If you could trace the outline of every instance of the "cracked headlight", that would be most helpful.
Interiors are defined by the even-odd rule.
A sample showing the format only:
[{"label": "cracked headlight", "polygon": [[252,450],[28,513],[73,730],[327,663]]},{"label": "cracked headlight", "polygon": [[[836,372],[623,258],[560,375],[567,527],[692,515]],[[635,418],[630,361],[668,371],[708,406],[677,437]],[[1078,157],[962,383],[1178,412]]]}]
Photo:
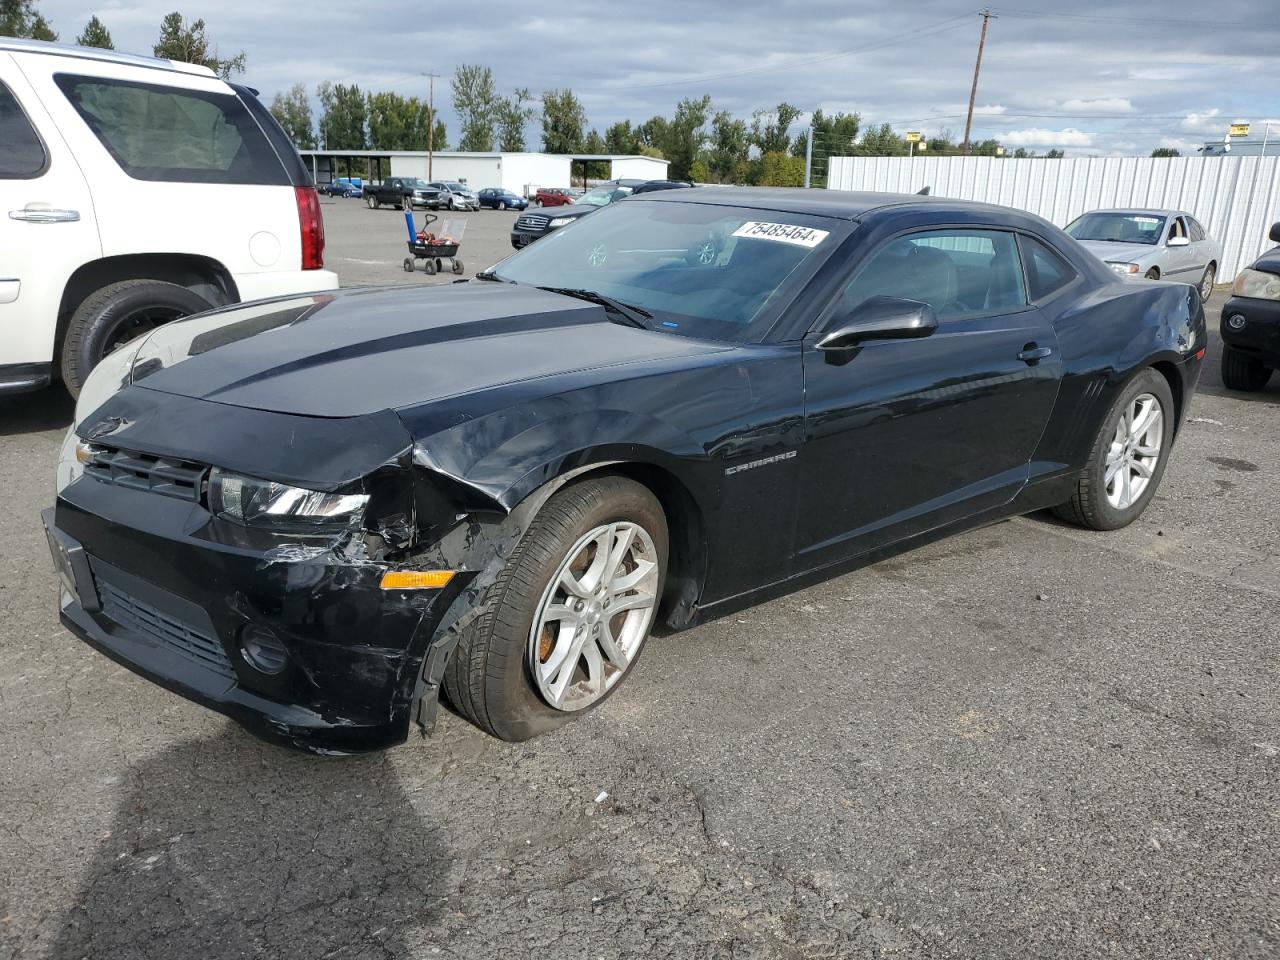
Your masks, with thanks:
[{"label": "cracked headlight", "polygon": [[211,512],[220,517],[245,525],[273,527],[301,532],[354,527],[361,523],[369,498],[367,494],[337,493],[310,490],[272,481],[258,479],[215,468],[209,474],[209,503]]}]

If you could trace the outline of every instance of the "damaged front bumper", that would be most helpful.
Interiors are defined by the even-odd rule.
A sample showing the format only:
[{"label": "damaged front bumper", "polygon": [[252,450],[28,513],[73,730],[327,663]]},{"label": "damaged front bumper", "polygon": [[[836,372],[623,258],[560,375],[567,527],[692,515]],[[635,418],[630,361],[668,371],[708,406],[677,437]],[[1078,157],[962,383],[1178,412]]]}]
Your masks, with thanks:
[{"label": "damaged front bumper", "polygon": [[96,649],[149,680],[238,721],[263,738],[318,753],[347,753],[379,749],[403,742],[424,698],[428,715],[434,716],[435,685],[423,678],[423,663],[442,619],[472,578],[464,572],[440,589],[383,590],[382,575],[398,565],[347,556],[338,549],[272,546],[231,536],[200,504],[80,478],[69,484],[43,516],[61,578],[61,622]]}]

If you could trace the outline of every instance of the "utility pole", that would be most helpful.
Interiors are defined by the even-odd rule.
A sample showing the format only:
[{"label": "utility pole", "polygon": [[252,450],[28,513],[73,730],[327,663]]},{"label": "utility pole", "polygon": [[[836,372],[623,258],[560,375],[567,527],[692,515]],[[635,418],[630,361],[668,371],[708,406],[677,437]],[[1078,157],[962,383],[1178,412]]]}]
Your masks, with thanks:
[{"label": "utility pole", "polygon": [[805,188],[811,187],[811,175],[814,126],[809,124],[806,141],[805,165],[804,184]]},{"label": "utility pole", "polygon": [[430,73],[424,73],[423,75],[429,78],[429,112],[428,135],[428,181],[433,180],[433,145],[435,120],[434,111],[434,80],[441,75]]},{"label": "utility pole", "polygon": [[963,150],[964,155],[970,155],[970,137],[972,120],[976,97],[981,63],[989,19],[994,16],[988,8],[980,12],[983,19],[968,107],[964,137]]}]

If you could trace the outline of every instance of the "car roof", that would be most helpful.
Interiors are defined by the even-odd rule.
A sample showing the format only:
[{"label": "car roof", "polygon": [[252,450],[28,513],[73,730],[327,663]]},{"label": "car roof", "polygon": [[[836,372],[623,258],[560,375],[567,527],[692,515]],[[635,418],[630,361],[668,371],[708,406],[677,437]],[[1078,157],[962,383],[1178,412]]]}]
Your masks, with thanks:
[{"label": "car roof", "polygon": [[70,57],[79,59],[105,62],[212,77],[218,76],[212,70],[205,66],[178,61],[61,43],[5,37],[0,37],[0,52],[25,53]]},{"label": "car roof", "polygon": [[820,189],[708,186],[695,190],[665,190],[642,194],[643,201],[707,204],[761,209],[850,220],[857,220],[874,211],[897,207],[927,206],[941,215],[954,214],[961,218],[996,219],[1001,222],[1042,225],[1046,222],[1035,215],[1013,208],[930,195]]},{"label": "car roof", "polygon": [[1130,214],[1156,216],[1192,216],[1188,212],[1169,208],[1149,208],[1126,207],[1122,208],[1103,208],[1086,211],[1082,215],[1096,213],[1119,214]]}]

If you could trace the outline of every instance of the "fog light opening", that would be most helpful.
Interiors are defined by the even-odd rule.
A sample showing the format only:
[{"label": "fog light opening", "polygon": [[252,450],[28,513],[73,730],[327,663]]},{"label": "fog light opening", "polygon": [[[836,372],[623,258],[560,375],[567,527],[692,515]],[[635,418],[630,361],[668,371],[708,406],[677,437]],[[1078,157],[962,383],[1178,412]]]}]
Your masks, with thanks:
[{"label": "fog light opening", "polygon": [[249,624],[242,629],[240,639],[241,655],[250,666],[262,673],[272,675],[280,673],[287,663],[288,656],[284,645],[269,627],[259,624]]},{"label": "fog light opening", "polygon": [[1238,314],[1234,314],[1228,318],[1227,325],[1232,329],[1239,330],[1245,328],[1247,321],[1243,315]]}]

